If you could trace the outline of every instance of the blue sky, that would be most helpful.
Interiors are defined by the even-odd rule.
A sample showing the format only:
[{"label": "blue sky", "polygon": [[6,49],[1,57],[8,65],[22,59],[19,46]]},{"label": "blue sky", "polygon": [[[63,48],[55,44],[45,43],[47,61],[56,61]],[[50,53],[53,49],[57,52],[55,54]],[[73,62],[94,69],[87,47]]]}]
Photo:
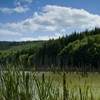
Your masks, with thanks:
[{"label": "blue sky", "polygon": [[100,0],[0,0],[0,41],[17,41],[36,40],[47,40],[51,38],[55,38],[55,39],[64,35],[68,35],[75,31],[79,31],[77,32],[83,31],[86,29],[92,29],[96,27],[100,27]]}]

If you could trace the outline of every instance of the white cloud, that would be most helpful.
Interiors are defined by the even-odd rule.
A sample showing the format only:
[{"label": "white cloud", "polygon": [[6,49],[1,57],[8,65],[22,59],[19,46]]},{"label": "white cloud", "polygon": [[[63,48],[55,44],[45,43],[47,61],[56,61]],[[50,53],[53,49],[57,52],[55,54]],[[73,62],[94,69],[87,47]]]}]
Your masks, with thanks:
[{"label": "white cloud", "polygon": [[14,3],[14,5],[19,6],[23,5],[21,4],[24,3],[32,3],[34,1],[32,0],[15,0]]},{"label": "white cloud", "polygon": [[[79,30],[91,29],[95,27],[100,27],[100,16],[95,14],[92,14],[82,9],[77,9],[68,7],[54,6],[48,5],[44,7],[42,11],[38,13],[39,12],[35,12],[31,18],[24,20],[20,22],[14,23],[6,23],[5,25],[1,25],[3,26],[1,27],[6,29],[6,28],[10,30],[14,30],[20,33],[24,33],[23,34],[27,33],[31,33],[35,31],[41,31],[41,35],[43,30],[48,32],[52,31],[54,33],[59,32],[61,33],[66,32],[67,34],[68,30],[74,31]],[[37,38],[35,38],[36,40],[39,39],[39,40],[42,39],[49,39],[53,37],[51,35],[51,37],[47,35],[45,36],[41,36]],[[18,12],[17,9],[16,12]],[[28,39],[30,39],[29,37]],[[33,37],[32,39],[34,39]]]},{"label": "white cloud", "polygon": [[10,14],[15,12],[18,13],[24,13],[28,11],[30,9],[28,7],[24,6],[25,7],[20,6],[19,7],[11,8],[0,8],[0,12],[5,13],[9,13]]},{"label": "white cloud", "polygon": [[15,23],[9,23],[5,25],[8,27],[12,27],[10,28],[18,29],[22,31],[26,31],[29,30],[33,31],[37,30],[54,31],[59,30],[64,31],[70,29],[77,29],[77,28],[81,30],[82,29],[91,29],[95,27],[100,27],[100,16],[98,15],[91,14],[88,12],[82,9],[76,9],[67,7],[55,6],[48,5],[44,7],[42,12],[40,13],[35,12],[33,15],[33,17],[29,19],[27,19],[21,22]]},{"label": "white cloud", "polygon": [[39,36],[35,38],[29,37],[24,37],[19,40],[20,41],[32,41],[43,40],[56,39],[62,36],[62,34],[58,33],[56,33],[52,36],[47,36],[49,35],[43,36]]},{"label": "white cloud", "polygon": [[66,32],[66,30],[65,29],[61,29],[61,32]]},{"label": "white cloud", "polygon": [[3,29],[0,29],[0,34],[5,35],[11,35],[20,36],[22,35],[18,32],[11,31],[6,29],[7,30]]},{"label": "white cloud", "polygon": [[20,41],[34,41],[34,38],[28,37],[24,37],[20,39],[18,40]]}]

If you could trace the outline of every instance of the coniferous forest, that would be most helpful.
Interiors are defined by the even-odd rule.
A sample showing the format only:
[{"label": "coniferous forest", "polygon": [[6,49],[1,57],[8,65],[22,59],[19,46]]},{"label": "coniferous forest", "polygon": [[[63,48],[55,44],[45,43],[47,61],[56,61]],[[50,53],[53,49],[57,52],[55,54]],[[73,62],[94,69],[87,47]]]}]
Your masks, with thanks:
[{"label": "coniferous forest", "polygon": [[64,69],[68,70],[75,71],[78,69],[89,71],[93,70],[94,71],[100,71],[100,28],[95,28],[95,29],[88,31],[90,30],[86,30],[83,32],[79,32],[81,33],[75,32],[70,35],[61,37],[60,37],[57,39],[53,39],[46,41],[36,41],[18,42],[13,42],[1,41],[0,44],[0,66],[6,68],[6,66],[12,65],[18,67],[24,66],[27,69],[34,67],[38,70],[47,70],[52,67],[52,68],[57,69],[63,70]]}]

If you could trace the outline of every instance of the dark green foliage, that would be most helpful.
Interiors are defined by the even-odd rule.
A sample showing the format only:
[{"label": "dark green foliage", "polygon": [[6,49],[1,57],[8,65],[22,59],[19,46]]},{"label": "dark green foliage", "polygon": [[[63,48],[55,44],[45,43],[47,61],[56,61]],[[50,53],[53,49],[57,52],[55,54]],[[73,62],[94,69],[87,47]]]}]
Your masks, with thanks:
[{"label": "dark green foliage", "polygon": [[29,41],[23,42],[25,41],[19,42],[14,42],[16,41],[12,42],[4,41],[0,41],[0,50],[6,50],[12,48],[12,47],[21,46],[28,45],[26,44],[31,45],[32,43],[32,45],[41,43],[42,42],[44,41]]},{"label": "dark green foliage", "polygon": [[[9,64],[11,65],[20,66],[20,65],[25,67],[27,69],[34,66],[36,67],[36,70],[49,70],[52,64],[54,67],[54,69],[64,69],[75,70],[80,68],[84,70],[85,71],[89,71],[91,67],[91,70],[96,70],[99,68],[100,71],[99,64],[100,66],[100,30],[99,28],[95,28],[94,30],[89,31],[87,30],[83,32],[79,33],[74,32],[74,33],[68,36],[59,37],[57,40],[52,39],[48,41],[22,42],[0,42],[0,64],[1,66],[5,66]],[[76,67],[77,65],[77,69]]]},{"label": "dark green foliage", "polygon": [[[100,39],[98,39],[99,37],[99,35],[94,35],[96,36],[90,36],[85,38],[81,40],[78,40],[72,43],[69,43],[68,46],[65,47],[60,53],[61,59],[65,60],[65,58],[67,62],[66,62],[68,66],[72,66],[70,65],[76,66],[80,66],[85,68],[85,70],[87,70],[88,72],[89,68],[89,67],[86,68],[86,67],[85,66],[89,66],[90,64],[92,68],[94,65],[95,69],[98,69],[96,68],[100,66],[98,65],[100,61],[100,45],[99,43]],[[96,41],[97,40],[99,41]]]}]

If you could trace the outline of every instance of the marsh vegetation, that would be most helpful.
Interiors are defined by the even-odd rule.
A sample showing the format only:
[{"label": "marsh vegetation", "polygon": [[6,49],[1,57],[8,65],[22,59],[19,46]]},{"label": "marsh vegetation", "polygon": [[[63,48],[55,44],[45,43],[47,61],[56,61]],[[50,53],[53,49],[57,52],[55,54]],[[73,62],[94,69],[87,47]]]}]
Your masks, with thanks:
[{"label": "marsh vegetation", "polygon": [[63,72],[58,73],[48,72],[36,72],[34,69],[30,71],[26,71],[25,72],[24,67],[22,71],[21,71],[17,68],[16,68],[12,67],[14,68],[9,68],[9,69],[5,71],[2,68],[0,71],[0,98],[4,98],[0,100],[100,100],[100,84],[98,84],[100,81],[100,74],[98,73],[88,73],[88,75],[87,77],[83,77],[81,72],[75,73],[77,72],[67,72],[69,73]]},{"label": "marsh vegetation", "polygon": [[[96,28],[92,30],[89,30],[91,31],[86,30],[83,32],[78,33],[74,32],[74,33],[68,36],[59,37],[58,39],[53,39],[46,41],[37,41],[17,42],[6,42],[4,41],[0,42],[0,69],[1,67],[0,74],[0,99],[3,100],[56,100],[100,100],[100,84],[99,86],[100,80],[100,28]],[[10,67],[13,66],[15,67]]]}]

